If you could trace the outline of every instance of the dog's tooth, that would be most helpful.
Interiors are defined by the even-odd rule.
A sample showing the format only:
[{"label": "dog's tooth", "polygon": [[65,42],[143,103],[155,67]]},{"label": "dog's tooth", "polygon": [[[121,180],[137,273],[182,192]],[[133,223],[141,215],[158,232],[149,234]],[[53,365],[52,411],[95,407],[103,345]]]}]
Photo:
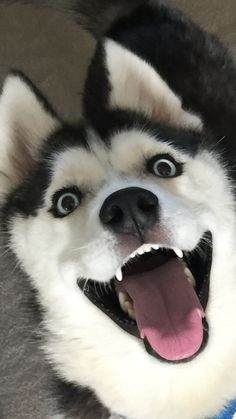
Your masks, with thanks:
[{"label": "dog's tooth", "polygon": [[133,309],[133,302],[131,298],[130,298],[128,294],[126,294],[126,298],[125,303],[124,302],[127,312],[130,308]]},{"label": "dog's tooth", "polygon": [[126,258],[123,263],[124,264],[128,262],[129,260],[134,258],[138,256],[136,255],[143,255],[145,253],[150,253],[153,248],[157,250],[160,247],[157,245],[148,244],[144,244],[141,246],[127,257]]},{"label": "dog's tooth", "polygon": [[127,293],[127,298],[129,298],[125,301],[123,310],[127,313],[128,313],[129,317],[135,320],[135,316],[133,303],[129,296],[128,295]]},{"label": "dog's tooth", "polygon": [[150,252],[152,248],[150,244],[148,244],[144,245],[144,247],[145,253],[149,253]]},{"label": "dog's tooth", "polygon": [[126,302],[128,301],[128,297],[129,298],[127,293],[123,292],[119,292],[118,295],[119,302],[121,307],[123,311],[127,312],[128,311],[127,309]]},{"label": "dog's tooth", "polygon": [[137,254],[142,255],[146,252],[145,251],[143,247],[141,247],[137,250]]},{"label": "dog's tooth", "polygon": [[116,274],[115,275],[118,281],[121,282],[123,278],[122,271],[120,267],[116,272]]},{"label": "dog's tooth", "polygon": [[133,303],[128,294],[123,292],[121,296],[119,296],[119,301],[122,309],[125,313],[134,312]]},{"label": "dog's tooth", "polygon": [[185,267],[184,271],[186,276],[187,276],[188,281],[190,282],[193,287],[196,287],[196,283],[195,279],[192,274],[190,270],[188,269],[190,268]]},{"label": "dog's tooth", "polygon": [[136,251],[136,254],[142,255],[143,254],[150,251],[151,248],[149,244],[143,244],[143,245],[139,247]]},{"label": "dog's tooth", "polygon": [[122,305],[123,305],[126,300],[126,294],[123,292],[119,292],[118,295],[119,301],[121,306]]},{"label": "dog's tooth", "polygon": [[181,250],[178,248],[173,247],[172,250],[173,248],[173,250],[179,258],[183,258],[183,254],[182,250]]},{"label": "dog's tooth", "polygon": [[124,312],[128,314],[131,319],[135,320],[135,316],[133,303],[131,299],[127,293],[122,291],[121,290],[118,294],[118,297],[121,308]]},{"label": "dog's tooth", "polygon": [[159,250],[160,246],[159,248],[159,245],[152,245],[152,248],[155,250]]}]

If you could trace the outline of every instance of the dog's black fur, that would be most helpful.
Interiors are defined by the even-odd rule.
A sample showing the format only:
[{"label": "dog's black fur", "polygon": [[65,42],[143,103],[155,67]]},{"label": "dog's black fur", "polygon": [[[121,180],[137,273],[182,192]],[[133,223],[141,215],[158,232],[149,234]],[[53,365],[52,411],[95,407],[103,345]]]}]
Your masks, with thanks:
[{"label": "dog's black fur", "polygon": [[[229,159],[236,153],[236,146],[234,141],[236,125],[236,76],[235,63],[229,52],[219,42],[216,38],[204,32],[191,21],[178,11],[170,9],[156,2],[154,7],[143,5],[139,7],[127,17],[119,20],[108,31],[107,36],[133,52],[152,65],[167,82],[173,91],[177,93],[182,99],[184,107],[202,115],[204,127],[212,133],[216,141],[224,140],[225,148]],[[104,63],[103,43],[99,43],[96,52],[90,67],[85,88],[84,105],[86,116],[95,127],[99,129],[104,121],[109,121],[113,118],[111,114],[104,114],[109,111],[107,106],[110,88]]]}]

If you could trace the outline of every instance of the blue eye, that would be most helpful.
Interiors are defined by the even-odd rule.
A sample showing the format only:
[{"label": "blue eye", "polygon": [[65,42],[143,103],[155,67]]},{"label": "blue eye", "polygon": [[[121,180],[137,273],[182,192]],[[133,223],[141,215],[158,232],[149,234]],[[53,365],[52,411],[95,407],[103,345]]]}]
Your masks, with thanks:
[{"label": "blue eye", "polygon": [[71,188],[65,188],[59,191],[54,195],[53,200],[53,206],[51,210],[51,211],[55,217],[64,217],[70,214],[78,208],[81,203],[81,194],[79,190],[75,187]]}]

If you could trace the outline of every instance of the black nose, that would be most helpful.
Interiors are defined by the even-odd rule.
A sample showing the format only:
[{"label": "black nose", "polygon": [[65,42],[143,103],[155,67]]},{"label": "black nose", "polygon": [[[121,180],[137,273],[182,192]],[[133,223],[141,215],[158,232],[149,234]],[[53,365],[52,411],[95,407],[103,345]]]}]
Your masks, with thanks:
[{"label": "black nose", "polygon": [[100,212],[100,218],[103,224],[110,228],[117,233],[128,233],[143,238],[144,233],[158,221],[158,198],[151,192],[145,189],[135,187],[131,187],[119,190],[110,195],[104,202]]}]

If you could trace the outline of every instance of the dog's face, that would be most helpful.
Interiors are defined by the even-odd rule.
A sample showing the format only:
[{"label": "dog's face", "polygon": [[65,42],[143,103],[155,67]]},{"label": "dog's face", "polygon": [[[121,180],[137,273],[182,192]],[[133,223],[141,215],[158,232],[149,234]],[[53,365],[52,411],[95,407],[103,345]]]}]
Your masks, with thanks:
[{"label": "dog's face", "polygon": [[[217,393],[227,394],[234,387],[232,370],[235,366],[236,268],[234,258],[235,246],[235,211],[231,182],[214,149],[203,142],[202,133],[161,128],[147,123],[144,129],[138,118],[132,123],[126,123],[104,141],[92,130],[82,125],[78,127],[66,127],[20,75],[11,75],[6,82],[1,100],[1,153],[1,188],[5,220],[10,236],[10,245],[38,292],[40,301],[45,311],[45,323],[49,333],[46,350],[62,375],[69,380],[91,386],[109,407],[119,410],[120,400],[124,399],[125,413],[132,415],[135,402],[124,398],[128,388],[132,387],[136,396],[140,396],[140,417],[152,417],[151,413],[179,379],[180,387],[171,399],[179,409],[179,417],[189,417],[186,408],[194,412],[215,411]],[[199,394],[201,405],[190,396]],[[202,389],[203,379],[209,390]],[[166,412],[172,412],[167,402]],[[123,376],[129,370],[127,381]],[[228,376],[222,379],[223,371]]]}]

